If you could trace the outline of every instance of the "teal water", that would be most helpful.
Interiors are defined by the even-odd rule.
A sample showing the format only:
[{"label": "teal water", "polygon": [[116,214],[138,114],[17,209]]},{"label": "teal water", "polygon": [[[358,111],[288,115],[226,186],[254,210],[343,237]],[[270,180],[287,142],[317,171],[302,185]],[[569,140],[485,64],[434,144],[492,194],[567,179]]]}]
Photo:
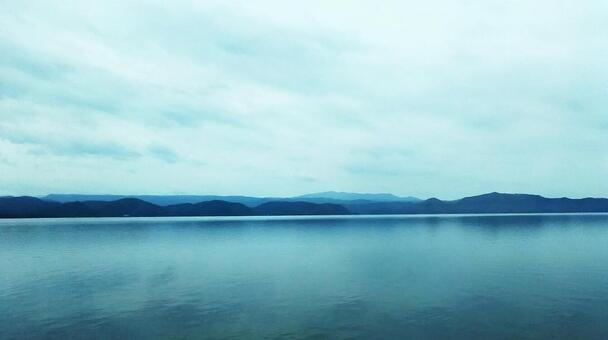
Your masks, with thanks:
[{"label": "teal water", "polygon": [[192,339],[257,338],[280,339],[490,339],[605,339],[608,335],[608,215],[505,215],[501,216],[445,216],[325,218],[239,218],[107,219],[0,220],[0,339]]}]

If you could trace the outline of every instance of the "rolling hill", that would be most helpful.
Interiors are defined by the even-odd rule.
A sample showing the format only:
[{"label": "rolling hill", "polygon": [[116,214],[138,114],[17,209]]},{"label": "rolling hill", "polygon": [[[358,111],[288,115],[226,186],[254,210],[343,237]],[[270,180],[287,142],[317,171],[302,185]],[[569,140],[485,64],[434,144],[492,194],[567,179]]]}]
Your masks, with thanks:
[{"label": "rolling hill", "polygon": [[[400,201],[384,200],[374,201],[362,199],[350,200],[339,200],[334,198],[310,197],[315,202],[299,201],[295,198],[264,201],[251,207],[243,203],[224,200],[211,200],[193,203],[172,204],[163,206],[137,198],[122,198],[114,200],[92,200],[59,202],[32,197],[0,197],[0,218],[51,217],[109,217],[132,216],[239,216],[316,215],[383,214],[480,214],[503,213],[591,213],[608,212],[608,198],[585,198],[581,199],[559,198],[547,198],[538,195],[520,194],[492,193],[446,201],[435,198],[420,201]],[[330,199],[332,203],[325,202]],[[359,196],[347,196],[353,198]],[[390,197],[381,196],[386,199]]]}]

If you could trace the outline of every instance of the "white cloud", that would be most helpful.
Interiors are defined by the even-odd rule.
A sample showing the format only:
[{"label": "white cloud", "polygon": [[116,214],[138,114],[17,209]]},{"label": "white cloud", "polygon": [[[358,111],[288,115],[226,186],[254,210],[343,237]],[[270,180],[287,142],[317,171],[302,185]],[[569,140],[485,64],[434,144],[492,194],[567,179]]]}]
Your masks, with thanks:
[{"label": "white cloud", "polygon": [[52,192],[163,193],[201,193],[283,195],[330,189],[349,191],[388,191],[406,195],[453,197],[490,191],[532,192],[553,196],[608,196],[608,156],[602,150],[608,147],[607,83],[606,4],[601,1],[405,1],[310,1],[297,3],[271,0],[247,1],[103,1],[68,2],[50,1],[16,1],[0,5],[0,49],[0,194],[34,194]]}]

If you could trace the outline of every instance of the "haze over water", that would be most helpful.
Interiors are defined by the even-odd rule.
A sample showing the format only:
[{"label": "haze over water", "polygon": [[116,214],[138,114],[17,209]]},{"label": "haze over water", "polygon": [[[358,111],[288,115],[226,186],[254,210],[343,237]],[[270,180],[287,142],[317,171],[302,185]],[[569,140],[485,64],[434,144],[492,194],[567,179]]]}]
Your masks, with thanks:
[{"label": "haze over water", "polygon": [[0,220],[0,338],[68,338],[85,339],[126,338],[154,339],[159,338],[348,338],[557,339],[602,339],[608,330],[608,215],[579,215],[419,216],[251,218],[196,218]]}]

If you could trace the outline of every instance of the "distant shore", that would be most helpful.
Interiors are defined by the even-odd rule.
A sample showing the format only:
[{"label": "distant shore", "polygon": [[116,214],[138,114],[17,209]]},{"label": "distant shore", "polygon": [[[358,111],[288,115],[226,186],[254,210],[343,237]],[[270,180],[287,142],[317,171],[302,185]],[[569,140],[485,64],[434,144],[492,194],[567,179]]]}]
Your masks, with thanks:
[{"label": "distant shore", "polygon": [[[281,198],[270,199],[236,196],[230,201],[229,195],[225,201],[217,199],[194,202],[160,205],[138,198],[122,198],[114,200],[81,200],[59,202],[48,199],[26,196],[16,197],[10,196],[0,197],[0,218],[97,217],[138,217],[257,216],[344,215],[384,215],[457,214],[570,213],[601,213],[608,212],[608,199],[598,198],[573,199],[567,198],[547,198],[537,195],[490,193],[482,195],[447,201],[437,199],[417,200],[413,198],[388,200],[384,198],[380,200],[363,199],[343,200],[335,198],[311,197]],[[197,196],[187,196],[194,200]],[[248,200],[245,205],[242,200]]]}]

